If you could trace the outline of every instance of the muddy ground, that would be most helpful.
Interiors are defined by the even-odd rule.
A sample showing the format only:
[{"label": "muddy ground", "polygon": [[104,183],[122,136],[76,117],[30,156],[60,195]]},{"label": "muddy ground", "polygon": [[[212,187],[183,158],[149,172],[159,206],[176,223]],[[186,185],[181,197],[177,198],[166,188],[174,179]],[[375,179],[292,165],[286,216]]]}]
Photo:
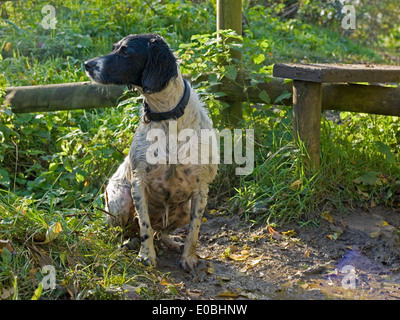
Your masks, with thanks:
[{"label": "muddy ground", "polygon": [[[263,224],[254,224],[244,221],[237,216],[215,212],[206,212],[202,224],[197,251],[200,258],[198,268],[188,273],[179,268],[180,254],[159,247],[158,258],[158,269],[169,274],[168,282],[172,284],[177,292],[176,299],[400,299],[400,208],[373,207],[375,208],[352,208],[346,212],[332,212],[320,214],[313,221],[301,226],[297,223],[291,223],[276,228]],[[185,229],[180,229],[176,235],[177,239],[185,237]]]}]

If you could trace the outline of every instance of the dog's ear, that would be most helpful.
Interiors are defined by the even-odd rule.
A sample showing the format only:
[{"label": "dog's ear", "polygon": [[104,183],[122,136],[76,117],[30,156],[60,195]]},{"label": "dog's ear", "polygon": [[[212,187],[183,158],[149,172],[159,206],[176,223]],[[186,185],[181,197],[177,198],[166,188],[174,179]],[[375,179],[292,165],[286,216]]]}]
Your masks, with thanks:
[{"label": "dog's ear", "polygon": [[165,87],[170,80],[178,75],[176,58],[175,57],[165,41],[160,36],[156,36],[150,40],[148,46],[148,59],[142,75],[142,88],[145,93],[151,93],[158,92],[165,88]]}]

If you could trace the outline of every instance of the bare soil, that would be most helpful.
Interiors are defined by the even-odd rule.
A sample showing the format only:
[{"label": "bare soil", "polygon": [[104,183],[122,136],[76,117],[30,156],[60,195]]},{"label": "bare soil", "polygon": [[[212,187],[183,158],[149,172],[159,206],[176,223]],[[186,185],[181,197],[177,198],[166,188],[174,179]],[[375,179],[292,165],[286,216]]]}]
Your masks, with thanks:
[{"label": "bare soil", "polygon": [[[379,206],[372,208],[353,208],[345,212],[332,212],[321,214],[311,222],[301,226],[297,223],[291,223],[274,228],[265,224],[254,224],[244,221],[236,215],[227,215],[206,212],[201,229],[197,252],[200,258],[198,267],[188,273],[179,268],[180,255],[159,246],[158,255],[158,268],[162,271],[168,273],[168,281],[173,284],[178,293],[175,297],[179,299],[400,299],[400,208],[388,208]],[[184,240],[185,230],[181,229],[175,234],[178,239]]]}]

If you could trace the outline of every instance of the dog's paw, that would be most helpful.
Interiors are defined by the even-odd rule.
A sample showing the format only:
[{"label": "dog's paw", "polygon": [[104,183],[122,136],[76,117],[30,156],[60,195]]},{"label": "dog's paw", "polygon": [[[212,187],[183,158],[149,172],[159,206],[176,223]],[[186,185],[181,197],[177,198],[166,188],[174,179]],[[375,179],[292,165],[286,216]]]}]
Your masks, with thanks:
[{"label": "dog's paw", "polygon": [[198,259],[196,254],[188,256],[182,256],[182,258],[180,262],[180,267],[184,270],[188,272],[195,268],[196,267],[198,263]]},{"label": "dog's paw", "polygon": [[156,262],[156,254],[154,249],[152,250],[143,250],[143,247],[138,254],[138,258],[142,263],[142,264],[146,266],[150,266],[151,265],[155,267],[157,263]]}]

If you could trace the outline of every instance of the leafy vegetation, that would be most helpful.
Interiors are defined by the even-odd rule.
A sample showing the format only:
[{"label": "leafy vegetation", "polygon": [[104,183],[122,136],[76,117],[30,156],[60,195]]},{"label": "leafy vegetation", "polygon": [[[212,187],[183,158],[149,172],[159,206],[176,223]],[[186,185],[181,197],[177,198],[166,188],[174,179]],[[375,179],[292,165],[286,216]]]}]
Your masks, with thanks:
[{"label": "leafy vegetation", "polygon": [[[9,242],[8,246],[0,244],[0,298],[28,299],[42,297],[57,299],[151,298],[172,297],[176,290],[158,270],[144,267],[120,248],[119,230],[106,227],[103,217],[103,186],[127,153],[138,121],[139,98],[128,93],[130,97],[115,108],[51,112],[43,114],[13,114],[7,106],[0,110],[0,240]],[[56,7],[56,29],[43,29],[40,24],[45,15],[40,11],[47,1],[1,2],[0,39],[0,97],[4,97],[4,87],[83,81],[88,80],[82,67],[86,59],[109,52],[112,44],[127,34],[152,32],[161,34],[181,58],[181,71],[197,78],[212,71],[212,75],[196,87],[209,109],[217,129],[223,126],[220,111],[228,106],[221,98],[223,93],[211,93],[210,88],[225,77],[237,82],[237,61],[229,56],[231,46],[243,52],[242,66],[251,76],[253,85],[269,79],[273,62],[363,62],[392,63],[380,51],[387,50],[393,56],[398,45],[399,27],[382,27],[372,43],[361,27],[351,34],[343,33],[334,17],[315,20],[316,1],[307,1],[300,7],[297,18],[282,17],[282,13],[294,1],[282,1],[274,7],[268,1],[244,1],[244,33],[242,38],[227,30],[224,36],[242,39],[242,45],[215,40],[215,1],[188,1],[180,0],[158,1],[66,1]],[[264,91],[259,93],[266,104],[244,103],[243,128],[254,128],[256,138],[255,151],[255,169],[251,175],[243,177],[234,176],[232,166],[222,165],[210,192],[211,203],[219,210],[241,215],[256,222],[268,220],[278,223],[289,220],[308,221],[333,208],[344,210],[355,205],[366,206],[383,205],[398,206],[400,202],[400,121],[398,117],[343,113],[322,119],[322,165],[320,171],[310,174],[302,161],[305,150],[292,143],[290,106],[276,106]],[[44,265],[53,265],[56,271],[56,290],[45,289],[41,284]],[[60,227],[53,241],[41,245],[54,224]],[[337,11],[327,5],[326,10]]]}]

